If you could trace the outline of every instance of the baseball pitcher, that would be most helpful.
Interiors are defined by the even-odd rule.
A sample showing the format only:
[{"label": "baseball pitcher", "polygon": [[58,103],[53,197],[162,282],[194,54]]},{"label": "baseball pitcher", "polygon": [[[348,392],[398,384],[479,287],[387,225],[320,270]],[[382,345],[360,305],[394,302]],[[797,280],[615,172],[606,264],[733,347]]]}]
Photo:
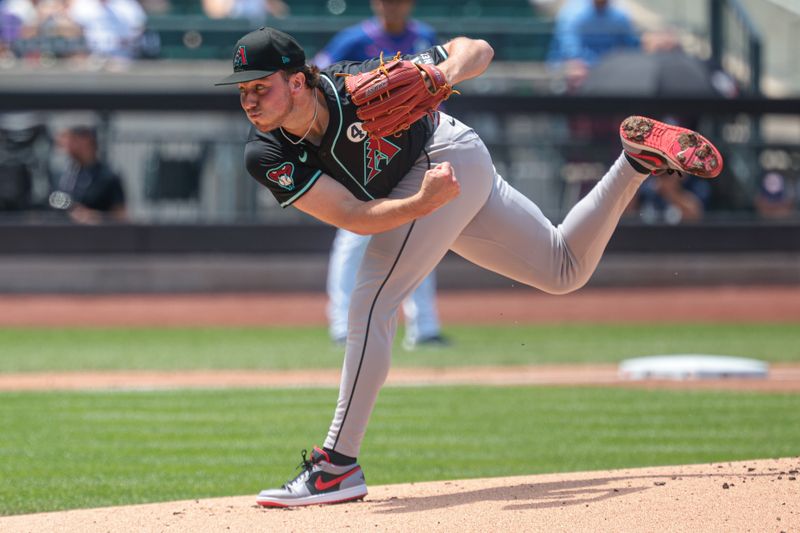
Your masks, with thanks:
[{"label": "baseball pitcher", "polygon": [[626,205],[648,174],[679,171],[711,179],[721,172],[723,161],[717,149],[700,134],[642,117],[629,117],[620,127],[623,152],[590,193],[575,205],[558,227],[550,223],[534,203],[510,186],[495,170],[485,144],[471,128],[436,109],[459,82],[481,75],[491,62],[494,53],[488,42],[461,37],[413,55],[334,64],[322,71],[306,63],[304,51],[291,36],[271,28],[261,28],[242,37],[234,50],[233,73],[219,83],[238,85],[242,108],[254,127],[245,149],[245,162],[251,176],[270,190],[282,207],[293,206],[329,224],[372,237],[358,273],[352,299],[338,403],[323,446],[303,455],[302,472],[280,488],[262,491],[257,498],[259,505],[280,507],[341,502],[363,498],[368,493],[364,474],[357,461],[370,414],[389,370],[399,305],[450,249],[481,267],[553,294],[564,294],[582,287],[592,275]]}]

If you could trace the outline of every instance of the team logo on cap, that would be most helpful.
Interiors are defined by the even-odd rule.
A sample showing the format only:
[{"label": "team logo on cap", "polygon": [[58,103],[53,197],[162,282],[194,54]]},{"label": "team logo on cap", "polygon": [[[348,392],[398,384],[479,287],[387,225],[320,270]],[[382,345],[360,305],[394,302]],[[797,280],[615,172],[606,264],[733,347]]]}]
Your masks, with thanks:
[{"label": "team logo on cap", "polygon": [[246,47],[242,45],[238,47],[235,53],[234,60],[234,68],[241,68],[248,65],[248,62],[246,54]]},{"label": "team logo on cap", "polygon": [[294,189],[295,185],[293,178],[294,165],[288,162],[267,171],[266,175],[268,179],[283,188],[290,191]]}]

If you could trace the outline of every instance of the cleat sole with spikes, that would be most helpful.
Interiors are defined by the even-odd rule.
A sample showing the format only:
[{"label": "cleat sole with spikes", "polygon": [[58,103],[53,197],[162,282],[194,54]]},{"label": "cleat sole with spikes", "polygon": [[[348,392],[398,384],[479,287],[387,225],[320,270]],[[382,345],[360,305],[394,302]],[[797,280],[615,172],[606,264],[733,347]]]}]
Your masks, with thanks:
[{"label": "cleat sole with spikes", "polygon": [[723,158],[715,146],[707,139],[698,133],[688,129],[663,123],[643,116],[631,116],[624,120],[620,127],[620,135],[625,151],[653,173],[658,174],[673,171],[695,175],[704,178],[716,178],[723,170]]}]

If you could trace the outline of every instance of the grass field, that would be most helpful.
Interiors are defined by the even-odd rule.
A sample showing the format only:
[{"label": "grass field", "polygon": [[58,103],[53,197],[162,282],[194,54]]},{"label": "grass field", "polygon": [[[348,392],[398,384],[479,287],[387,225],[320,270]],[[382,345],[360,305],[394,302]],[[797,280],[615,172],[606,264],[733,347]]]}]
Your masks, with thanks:
[{"label": "grass field", "polygon": [[[255,493],[263,487],[279,485],[291,476],[302,448],[321,443],[334,410],[336,389],[298,389],[0,393],[0,514],[9,514],[154,501]],[[370,484],[746,459],[800,455],[800,395],[626,390],[610,388],[556,388],[435,387],[431,388],[387,388],[382,392],[367,435],[362,460]],[[323,327],[304,328],[0,329],[0,372],[139,369],[249,369],[340,368],[343,351],[330,343]],[[455,343],[452,348],[409,352],[396,347],[395,366],[442,366],[614,362],[633,356],[673,353],[703,353],[754,357],[773,362],[800,361],[800,327],[796,324],[664,324],[456,326],[446,328]]]},{"label": "grass field", "polygon": [[[73,329],[0,329],[0,372],[56,371],[61,370],[259,368],[263,369],[316,368],[340,368],[343,351],[330,343],[324,328],[293,328]],[[800,361],[800,325],[796,324],[658,324],[602,324],[478,326],[451,326],[445,331],[456,343],[449,349],[406,352],[397,346],[393,364],[399,366],[427,366],[500,365],[550,363],[615,362],[629,357],[675,353],[699,353],[753,357],[769,361]]]},{"label": "grass field", "polygon": [[[434,387],[430,388],[387,388],[382,392],[365,443],[362,461],[369,484],[446,479],[787,456],[800,455],[800,395],[752,394],[721,392],[638,391],[608,388],[548,388]],[[85,393],[0,393],[0,423],[4,431],[0,444],[0,513],[7,514],[224,495],[255,494],[259,489],[285,482],[300,459],[299,450],[319,443],[327,428],[337,394],[334,389],[255,390]]]}]

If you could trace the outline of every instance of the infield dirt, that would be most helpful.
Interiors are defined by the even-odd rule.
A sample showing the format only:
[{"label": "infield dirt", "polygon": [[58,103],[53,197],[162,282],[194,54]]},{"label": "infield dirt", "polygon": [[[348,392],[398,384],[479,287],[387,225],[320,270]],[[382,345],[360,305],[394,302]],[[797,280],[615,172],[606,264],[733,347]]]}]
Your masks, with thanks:
[{"label": "infield dirt", "polygon": [[800,531],[800,458],[695,465],[422,483],[373,487],[364,502],[290,509],[262,509],[254,504],[254,495],[235,497],[25,515],[0,518],[0,531],[86,533],[117,531],[160,532],[207,532],[412,531],[475,532],[504,531],[650,531],[724,532],[739,531]]},{"label": "infield dirt", "polygon": [[[470,291],[442,292],[438,294],[438,304],[443,323],[535,323],[584,322],[600,323],[619,322],[800,322],[800,286],[632,288],[618,289],[583,289],[567,296],[548,295],[530,288],[492,291]],[[265,294],[105,295],[0,295],[0,327],[88,327],[262,326],[324,325],[326,299],[323,293],[272,293]]]}]

